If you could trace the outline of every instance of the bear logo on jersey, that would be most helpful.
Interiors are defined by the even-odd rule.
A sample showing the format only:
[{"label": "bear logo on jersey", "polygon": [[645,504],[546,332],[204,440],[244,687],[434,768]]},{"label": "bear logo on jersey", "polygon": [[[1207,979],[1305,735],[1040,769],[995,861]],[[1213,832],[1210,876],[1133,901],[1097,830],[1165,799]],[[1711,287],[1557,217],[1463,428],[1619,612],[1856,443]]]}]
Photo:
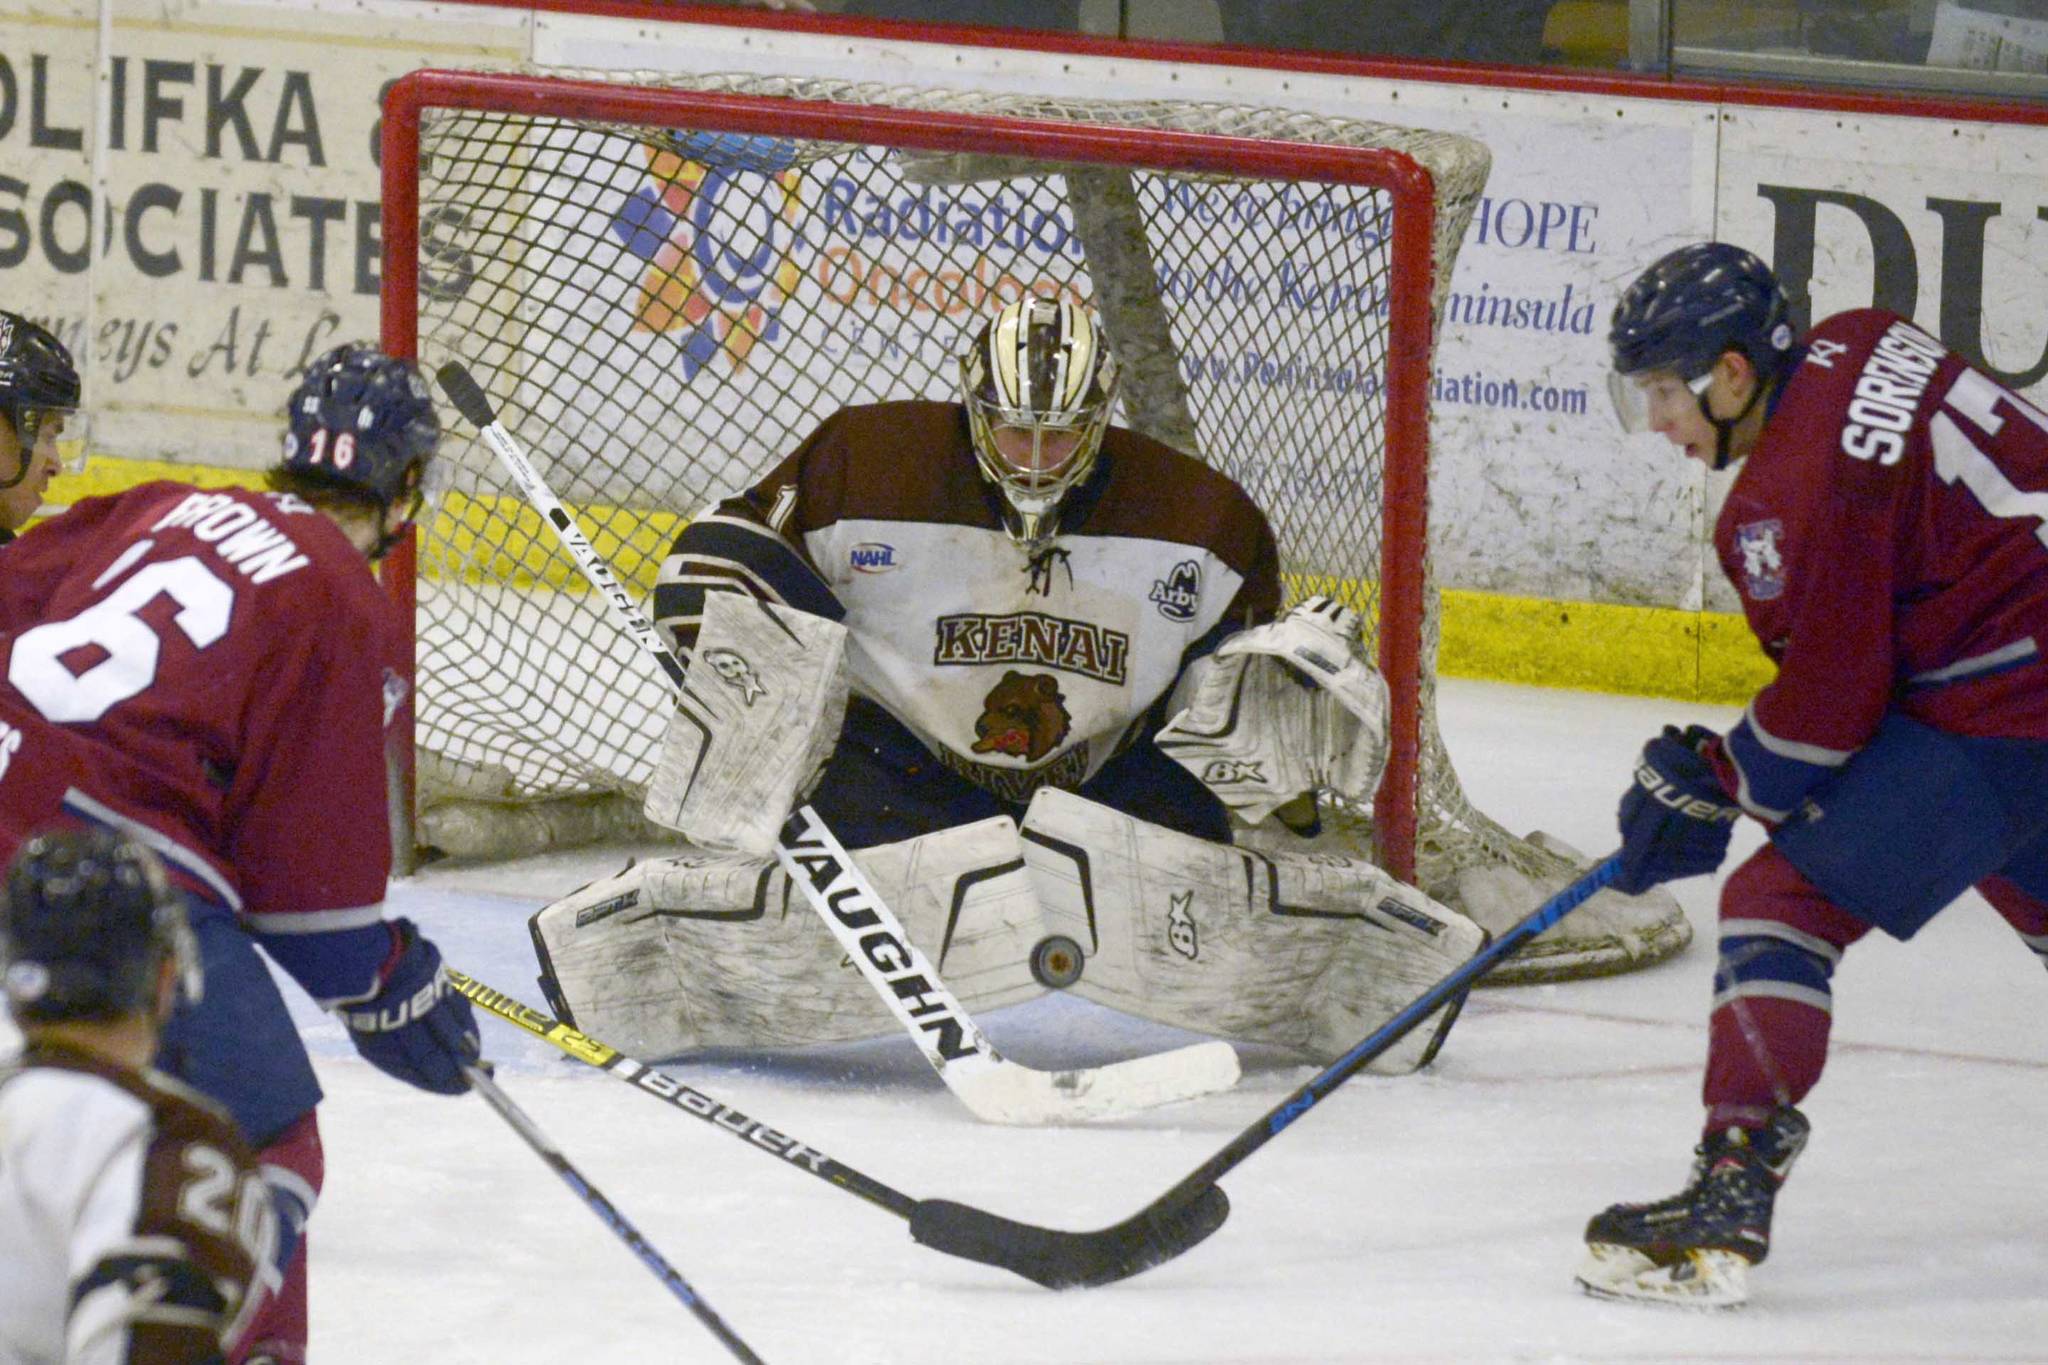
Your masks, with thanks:
[{"label": "bear logo on jersey", "polygon": [[1170,621],[1185,623],[1194,620],[1200,597],[1200,568],[1195,560],[1185,560],[1176,564],[1164,580],[1155,580],[1148,597],[1157,607],[1161,615]]},{"label": "bear logo on jersey", "polygon": [[1069,734],[1072,723],[1056,678],[1047,674],[1027,674],[1010,669],[984,699],[982,716],[975,722],[976,739],[971,747],[974,754],[998,753],[1035,762],[1056,748]]},{"label": "bear logo on jersey", "polygon": [[1754,600],[1767,601],[1779,597],[1784,590],[1782,539],[1783,527],[1780,520],[1771,519],[1739,526],[1736,536],[1737,547],[1742,557],[1746,595]]}]

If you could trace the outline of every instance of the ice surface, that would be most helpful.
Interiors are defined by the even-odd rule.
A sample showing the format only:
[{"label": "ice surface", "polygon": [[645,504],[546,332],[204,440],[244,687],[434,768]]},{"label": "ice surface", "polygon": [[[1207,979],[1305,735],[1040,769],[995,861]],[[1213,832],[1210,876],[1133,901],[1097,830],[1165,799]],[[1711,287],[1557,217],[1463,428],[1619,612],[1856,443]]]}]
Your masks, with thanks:
[{"label": "ice surface", "polygon": [[[771,1362],[1622,1362],[2048,1361],[2048,979],[2003,923],[1975,898],[1950,910],[1909,946],[1872,936],[1838,972],[1834,1060],[1808,1108],[1815,1138],[1781,1202],[1775,1244],[1745,1311],[1712,1315],[1592,1302],[1570,1284],[1585,1218],[1611,1201],[1672,1193],[1690,1162],[1712,961],[1712,882],[1678,886],[1699,939],[1675,961],[1620,979],[1481,992],[1429,1075],[1355,1079],[1223,1180],[1235,1213],[1218,1235],[1177,1261],[1114,1287],[1058,1294],[912,1244],[901,1220],[486,1019],[483,1028],[505,1087],[759,1353]],[[723,1359],[713,1338],[479,1100],[421,1096],[359,1063],[336,1028],[296,996],[330,1098],[321,1110],[329,1177],[312,1229],[314,1360],[328,1362],[667,1362]],[[769,1059],[727,1058],[672,1067],[687,1081],[910,1196],[955,1198],[1050,1226],[1092,1228],[1124,1217],[1173,1184],[1313,1073],[1281,1056],[1249,1051],[1238,1091],[1104,1127],[1019,1131],[976,1124],[900,1038]],[[1516,832],[1542,826],[1593,854],[1612,844],[1612,807],[1640,742],[1665,721],[1729,724],[1732,710],[1455,681],[1443,685],[1443,728],[1467,789]],[[523,920],[545,899],[619,863],[613,849],[479,869],[436,868],[394,887],[394,905],[439,938],[452,964],[538,1005]],[[1092,1064],[1185,1042],[1187,1036],[1061,998],[984,1016],[997,1045],[1035,1066]]]}]

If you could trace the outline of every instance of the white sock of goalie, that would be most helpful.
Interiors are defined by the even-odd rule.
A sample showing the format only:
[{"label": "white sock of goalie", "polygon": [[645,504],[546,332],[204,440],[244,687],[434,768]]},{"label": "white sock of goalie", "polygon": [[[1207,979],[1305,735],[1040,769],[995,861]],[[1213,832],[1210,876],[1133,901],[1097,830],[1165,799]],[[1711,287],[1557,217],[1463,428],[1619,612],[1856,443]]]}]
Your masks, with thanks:
[{"label": "white sock of goalie", "polygon": [[[1328,856],[1269,855],[1221,845],[1152,825],[1068,793],[1044,789],[1033,799],[1024,824],[1025,856],[1051,931],[1073,937],[1086,961],[1073,992],[1125,1012],[1206,1033],[1293,1048],[1322,1063],[1333,1060],[1480,949],[1485,936],[1476,924],[1362,860]],[[1371,1065],[1374,1071],[1401,1073],[1421,1064],[1436,1029],[1427,1021]]]}]

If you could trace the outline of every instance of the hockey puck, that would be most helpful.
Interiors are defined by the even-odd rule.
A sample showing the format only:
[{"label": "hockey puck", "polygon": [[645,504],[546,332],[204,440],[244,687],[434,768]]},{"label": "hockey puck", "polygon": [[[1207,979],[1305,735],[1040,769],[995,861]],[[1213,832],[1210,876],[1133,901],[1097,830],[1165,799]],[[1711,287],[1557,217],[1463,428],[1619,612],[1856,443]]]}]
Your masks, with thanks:
[{"label": "hockey puck", "polygon": [[1040,941],[1032,951],[1029,964],[1033,975],[1041,984],[1054,989],[1065,989],[1081,978],[1085,960],[1077,941],[1063,935],[1051,935]]}]

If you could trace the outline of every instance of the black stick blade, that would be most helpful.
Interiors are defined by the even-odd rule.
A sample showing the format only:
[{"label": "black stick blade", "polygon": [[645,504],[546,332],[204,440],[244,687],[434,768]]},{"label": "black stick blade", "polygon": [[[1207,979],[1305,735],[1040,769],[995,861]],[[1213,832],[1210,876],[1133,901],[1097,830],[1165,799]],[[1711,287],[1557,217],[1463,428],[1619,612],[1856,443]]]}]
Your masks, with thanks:
[{"label": "black stick blade", "polygon": [[487,395],[465,367],[459,361],[451,361],[437,370],[436,377],[446,396],[468,422],[480,431],[495,422],[495,415]]},{"label": "black stick blade", "polygon": [[949,1200],[920,1200],[909,1219],[912,1239],[935,1250],[1011,1271],[1045,1287],[1055,1289],[1096,1287],[1122,1280],[1179,1256],[1219,1229],[1229,1214],[1229,1201],[1220,1186],[1208,1185],[1192,1196],[1157,1209],[1147,1209],[1116,1225],[1090,1232],[1059,1231],[1018,1222]]}]

